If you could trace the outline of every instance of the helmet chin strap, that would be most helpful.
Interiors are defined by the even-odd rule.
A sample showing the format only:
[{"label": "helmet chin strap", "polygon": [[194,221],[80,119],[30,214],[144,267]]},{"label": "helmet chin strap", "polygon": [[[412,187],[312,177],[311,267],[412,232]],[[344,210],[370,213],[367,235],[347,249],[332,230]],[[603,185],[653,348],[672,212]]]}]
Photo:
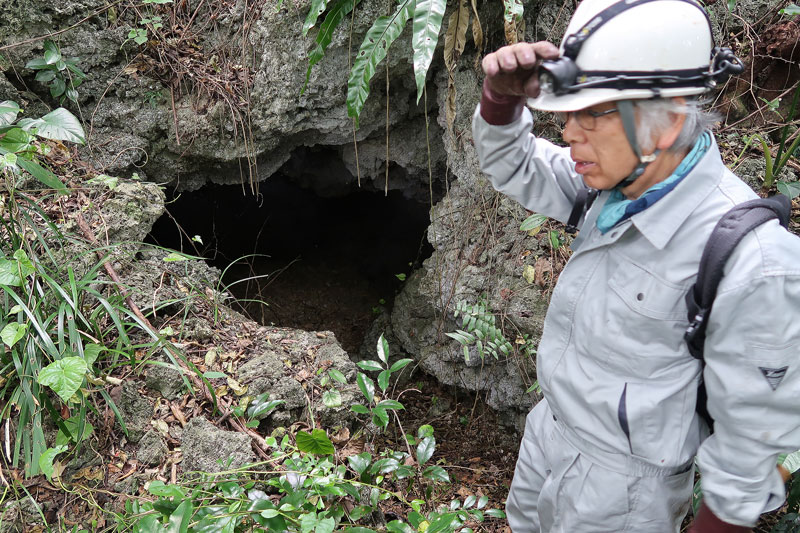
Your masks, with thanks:
[{"label": "helmet chin strap", "polygon": [[633,103],[629,100],[621,100],[616,102],[617,107],[621,118],[626,136],[631,147],[639,162],[630,175],[619,184],[620,188],[630,185],[644,173],[648,165],[656,159],[662,150],[656,149],[651,155],[643,155],[637,141],[635,116]]}]

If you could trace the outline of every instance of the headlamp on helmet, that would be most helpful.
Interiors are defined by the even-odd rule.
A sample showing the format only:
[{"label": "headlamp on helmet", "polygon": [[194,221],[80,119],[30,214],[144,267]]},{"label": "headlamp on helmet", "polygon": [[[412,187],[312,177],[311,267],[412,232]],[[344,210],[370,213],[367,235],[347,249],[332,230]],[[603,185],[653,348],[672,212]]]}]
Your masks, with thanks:
[{"label": "headlamp on helmet", "polygon": [[[655,96],[663,89],[690,87],[702,87],[713,88],[717,83],[724,82],[729,76],[743,72],[743,64],[729,48],[713,47],[709,66],[689,69],[644,71],[583,71],[578,67],[576,60],[585,41],[607,22],[619,14],[635,6],[652,2],[658,0],[624,0],[613,4],[600,12],[578,31],[566,37],[563,44],[564,54],[559,59],[543,61],[539,67],[538,76],[541,91],[546,94],[561,96],[587,88],[632,89],[649,89]],[[708,21],[705,11],[692,0],[680,0],[696,7],[701,10]]]}]

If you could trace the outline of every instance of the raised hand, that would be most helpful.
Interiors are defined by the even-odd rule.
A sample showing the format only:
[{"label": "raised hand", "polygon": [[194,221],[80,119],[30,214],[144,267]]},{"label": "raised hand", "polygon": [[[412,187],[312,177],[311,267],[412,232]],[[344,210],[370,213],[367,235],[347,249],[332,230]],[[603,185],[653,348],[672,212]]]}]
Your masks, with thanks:
[{"label": "raised hand", "polygon": [[538,79],[535,74],[538,63],[544,59],[558,59],[559,51],[557,47],[548,41],[540,41],[535,43],[518,43],[504,47],[484,57],[482,65],[486,77],[485,82],[489,89],[495,94],[499,95],[535,97],[539,95],[539,86]]}]

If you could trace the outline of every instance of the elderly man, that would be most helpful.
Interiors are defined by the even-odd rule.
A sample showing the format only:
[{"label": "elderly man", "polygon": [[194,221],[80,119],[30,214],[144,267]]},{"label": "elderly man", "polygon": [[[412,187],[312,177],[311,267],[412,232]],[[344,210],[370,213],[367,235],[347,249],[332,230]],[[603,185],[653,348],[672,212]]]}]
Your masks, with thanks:
[{"label": "elderly man", "polygon": [[[696,459],[700,470],[704,503],[691,528],[696,533],[749,531],[761,513],[777,508],[784,500],[784,485],[775,463],[780,453],[800,448],[800,241],[773,220],[748,233],[728,261],[707,329],[704,369],[690,354],[682,337],[687,325],[685,295],[695,280],[702,251],[717,220],[733,206],[757,196],[725,167],[709,129],[713,121],[696,98],[742,66],[728,50],[715,48],[706,12],[691,0],[583,0],[571,21],[560,50],[548,42],[514,44],[484,57],[484,91],[473,121],[474,138],[482,168],[495,187],[532,210],[581,227],[572,255],[553,292],[538,352],[537,375],[545,397],[529,414],[506,510],[513,532],[677,532],[688,510]],[[526,98],[531,108],[562,113],[564,149],[531,134],[532,115],[524,106]],[[696,413],[697,391],[704,378],[709,410],[716,421],[713,434]],[[587,189],[600,194],[588,208]]]}]

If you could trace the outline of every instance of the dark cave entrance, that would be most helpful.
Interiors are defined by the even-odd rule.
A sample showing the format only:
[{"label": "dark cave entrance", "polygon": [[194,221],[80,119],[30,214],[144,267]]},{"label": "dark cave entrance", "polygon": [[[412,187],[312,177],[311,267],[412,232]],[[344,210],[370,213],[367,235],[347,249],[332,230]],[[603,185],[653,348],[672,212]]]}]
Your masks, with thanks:
[{"label": "dark cave entrance", "polygon": [[[242,185],[209,185],[197,191],[175,194],[167,206],[168,212],[154,226],[149,238],[155,244],[202,256],[224,272],[223,281],[251,318],[262,323],[308,330],[332,330],[347,352],[354,353],[360,347],[366,332],[380,307],[390,308],[404,277],[433,251],[426,238],[430,205],[406,198],[400,191],[374,192],[353,188],[348,194],[335,197],[322,197],[279,173],[260,183],[258,196],[243,192]],[[193,239],[197,234],[202,242]]]}]

